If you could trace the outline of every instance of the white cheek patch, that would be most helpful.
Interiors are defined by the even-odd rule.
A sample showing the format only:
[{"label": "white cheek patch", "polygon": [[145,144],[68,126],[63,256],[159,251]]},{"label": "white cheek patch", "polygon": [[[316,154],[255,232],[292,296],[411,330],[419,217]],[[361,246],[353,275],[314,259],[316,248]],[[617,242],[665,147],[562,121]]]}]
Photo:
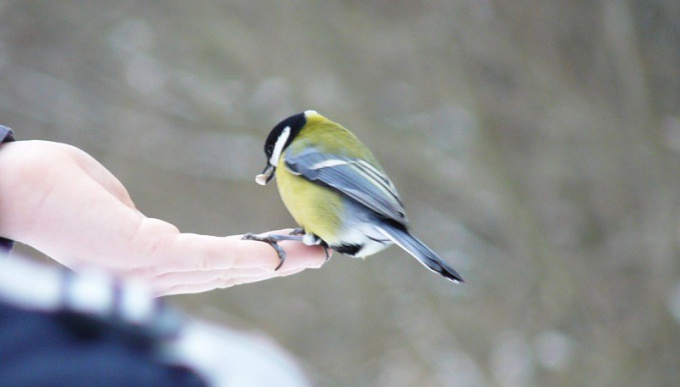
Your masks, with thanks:
[{"label": "white cheek patch", "polygon": [[276,166],[280,157],[284,147],[290,135],[290,127],[287,127],[283,129],[276,142],[271,156],[269,160],[269,165]]}]

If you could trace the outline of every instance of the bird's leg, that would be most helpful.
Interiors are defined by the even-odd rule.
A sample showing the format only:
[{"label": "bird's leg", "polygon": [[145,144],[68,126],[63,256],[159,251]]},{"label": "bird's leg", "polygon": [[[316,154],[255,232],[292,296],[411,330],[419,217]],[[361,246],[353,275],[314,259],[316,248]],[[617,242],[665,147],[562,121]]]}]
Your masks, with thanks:
[{"label": "bird's leg", "polygon": [[324,249],[325,254],[325,258],[326,262],[330,259],[330,256],[328,250],[329,249],[327,244],[326,243],[322,241],[320,244]]},{"label": "bird's leg", "polygon": [[328,250],[328,246],[322,239],[317,236],[313,234],[306,234],[304,228],[299,227],[291,231],[290,235],[303,235],[302,242],[306,245],[311,246],[315,245],[319,245],[323,247],[325,252],[326,262],[330,257]]},{"label": "bird's leg", "polygon": [[[302,240],[305,245],[310,246],[318,245],[323,247],[325,252],[326,260],[327,261],[329,260],[330,256],[328,251],[328,247],[327,243],[317,236],[313,234],[304,234]],[[303,229],[296,229],[292,232],[297,232],[300,230],[304,233]]]},{"label": "bird's leg", "polygon": [[249,240],[260,241],[268,244],[276,250],[278,257],[280,261],[279,265],[275,269],[275,271],[279,269],[283,264],[285,260],[286,256],[286,252],[277,242],[285,240],[302,241],[304,236],[298,235],[264,235],[251,233],[247,233],[241,238],[244,240]]}]

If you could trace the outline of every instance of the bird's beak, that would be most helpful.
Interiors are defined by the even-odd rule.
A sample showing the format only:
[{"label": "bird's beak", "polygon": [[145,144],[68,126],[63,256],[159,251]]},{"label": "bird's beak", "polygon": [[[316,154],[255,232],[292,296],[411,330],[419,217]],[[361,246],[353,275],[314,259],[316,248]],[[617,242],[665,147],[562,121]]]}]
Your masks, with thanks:
[{"label": "bird's beak", "polygon": [[265,185],[271,180],[275,177],[275,167],[269,164],[265,167],[265,168],[262,173],[256,176],[255,180],[258,184],[263,185]]}]

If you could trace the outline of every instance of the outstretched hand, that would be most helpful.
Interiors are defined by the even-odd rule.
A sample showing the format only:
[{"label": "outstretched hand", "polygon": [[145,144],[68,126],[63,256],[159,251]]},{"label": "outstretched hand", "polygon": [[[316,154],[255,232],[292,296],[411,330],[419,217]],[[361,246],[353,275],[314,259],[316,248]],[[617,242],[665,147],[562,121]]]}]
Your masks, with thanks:
[{"label": "outstretched hand", "polygon": [[[123,185],[107,169],[86,153],[74,147],[59,143],[35,140],[6,143],[0,147],[0,235],[29,245],[67,266],[76,270],[94,266],[106,269],[123,276],[136,278],[148,282],[159,295],[200,292],[294,274],[308,268],[318,268],[326,261],[324,249],[318,246],[309,247],[299,242],[281,242],[287,257],[284,266],[275,271],[279,261],[276,251],[270,246],[262,242],[241,240],[241,235],[222,237],[182,233],[173,225],[161,220],[147,217],[137,210]],[[287,233],[291,230],[277,230],[277,234]]]}]

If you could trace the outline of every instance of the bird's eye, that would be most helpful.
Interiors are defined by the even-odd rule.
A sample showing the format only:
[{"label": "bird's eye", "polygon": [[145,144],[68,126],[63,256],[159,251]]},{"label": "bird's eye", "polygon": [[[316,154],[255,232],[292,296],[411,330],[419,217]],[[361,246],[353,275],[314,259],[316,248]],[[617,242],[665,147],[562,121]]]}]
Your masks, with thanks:
[{"label": "bird's eye", "polygon": [[265,148],[265,153],[269,155],[271,155],[273,151],[273,145],[267,145]]}]

